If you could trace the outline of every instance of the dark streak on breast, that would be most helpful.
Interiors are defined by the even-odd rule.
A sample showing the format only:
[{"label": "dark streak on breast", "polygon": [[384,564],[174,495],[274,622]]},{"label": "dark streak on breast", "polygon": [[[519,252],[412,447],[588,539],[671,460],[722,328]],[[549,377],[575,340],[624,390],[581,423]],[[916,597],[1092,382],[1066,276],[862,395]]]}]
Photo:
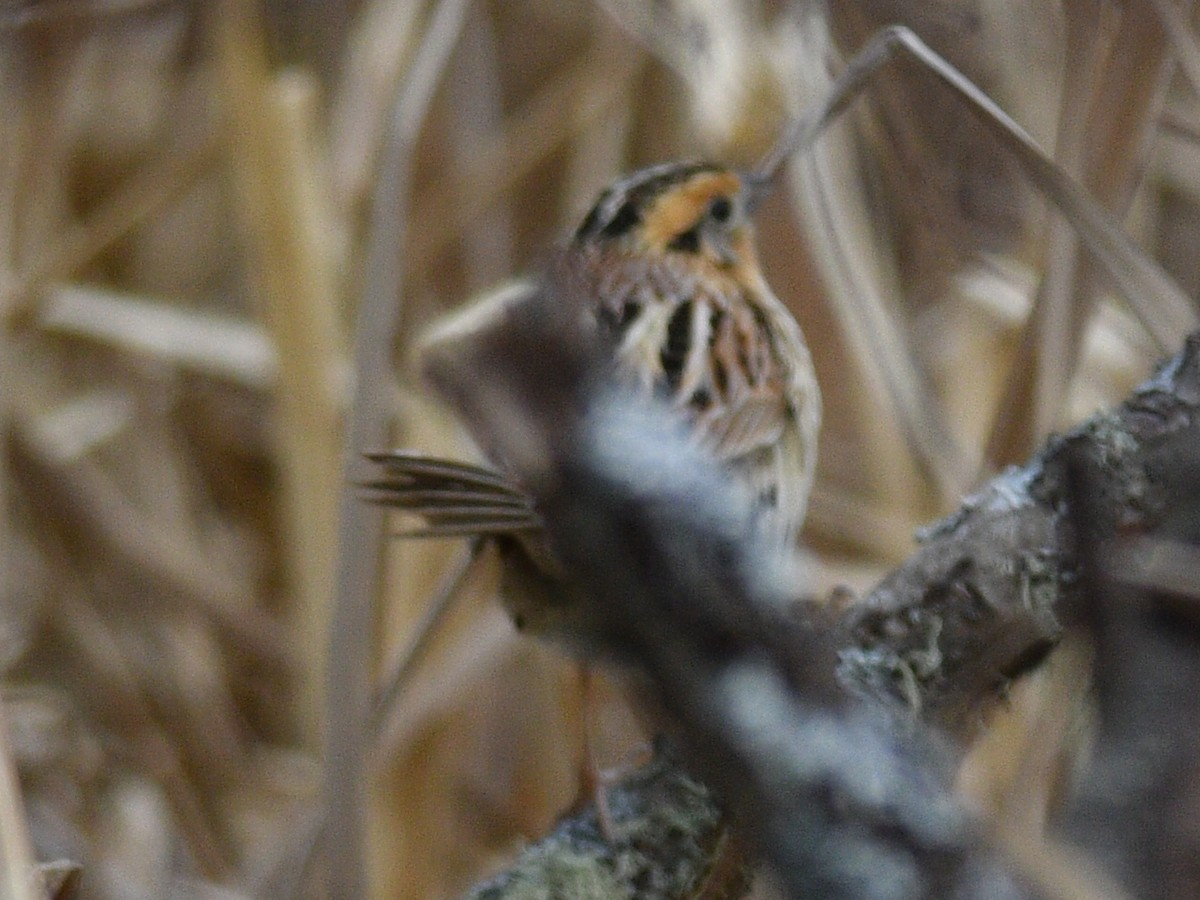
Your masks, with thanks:
[{"label": "dark streak on breast", "polygon": [[691,321],[693,305],[690,300],[679,305],[672,315],[668,323],[665,343],[660,353],[660,361],[668,383],[672,390],[677,388],[681,380],[684,367],[691,348]]}]

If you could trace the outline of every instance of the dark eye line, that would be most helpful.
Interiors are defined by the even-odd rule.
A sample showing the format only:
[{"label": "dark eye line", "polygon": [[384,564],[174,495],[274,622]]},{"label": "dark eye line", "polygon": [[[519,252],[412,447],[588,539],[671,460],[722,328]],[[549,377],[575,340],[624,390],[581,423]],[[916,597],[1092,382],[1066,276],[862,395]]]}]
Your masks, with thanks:
[{"label": "dark eye line", "polygon": [[731,218],[733,210],[732,205],[729,199],[725,197],[717,197],[710,203],[708,211],[711,218],[719,223],[725,223]]},{"label": "dark eye line", "polygon": [[667,246],[667,250],[677,251],[695,254],[699,252],[700,248],[700,243],[699,224],[673,238]]},{"label": "dark eye line", "polygon": [[[667,250],[691,253],[698,253],[700,249],[701,237],[701,229],[704,223],[703,219],[689,229],[679,234],[668,243]],[[733,205],[727,197],[717,197],[709,203],[706,214],[709,219],[723,225],[729,222],[733,214]]]}]

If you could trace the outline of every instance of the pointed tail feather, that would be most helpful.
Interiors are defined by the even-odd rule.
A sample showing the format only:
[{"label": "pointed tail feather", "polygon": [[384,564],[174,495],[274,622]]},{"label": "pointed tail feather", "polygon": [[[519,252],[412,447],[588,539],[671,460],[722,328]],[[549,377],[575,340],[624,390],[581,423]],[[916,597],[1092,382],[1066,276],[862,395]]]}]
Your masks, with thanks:
[{"label": "pointed tail feather", "polygon": [[396,535],[407,538],[497,535],[538,530],[542,523],[524,492],[504,475],[476,465],[431,457],[407,451],[369,453],[366,457],[384,470],[380,476],[361,485],[365,500],[400,510],[414,523],[400,528]]}]

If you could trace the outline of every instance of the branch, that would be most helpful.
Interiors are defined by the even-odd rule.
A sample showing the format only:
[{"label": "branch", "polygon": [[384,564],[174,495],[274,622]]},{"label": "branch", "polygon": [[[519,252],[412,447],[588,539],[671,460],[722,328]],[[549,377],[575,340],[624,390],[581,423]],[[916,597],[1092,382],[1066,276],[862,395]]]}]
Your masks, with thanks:
[{"label": "branch", "polygon": [[[1200,445],[1200,338],[1190,338],[1183,351],[1119,407],[1050,442],[1027,466],[1006,472],[922,536],[923,547],[838,622],[823,621],[820,612],[799,613],[787,564],[745,544],[737,499],[714,467],[662,414],[610,388],[572,330],[572,288],[548,280],[544,307],[508,319],[458,357],[440,359],[434,376],[442,390],[463,404],[480,440],[509,462],[534,497],[557,555],[583,601],[574,625],[579,644],[634,671],[640,699],[658,712],[687,766],[720,797],[755,854],[768,862],[789,896],[860,896],[882,882],[904,885],[903,896],[1101,896],[1082,871],[1072,869],[1065,889],[1062,868],[1007,857],[993,846],[950,795],[952,758],[936,733],[969,736],[1014,678],[1036,666],[1086,607],[1078,519],[1077,460],[1087,461],[1092,520],[1150,533],[1174,508],[1164,478],[1179,450]],[[518,879],[554,885],[565,859],[586,860],[587,878],[609,878],[623,866],[622,834],[638,833],[642,808],[664,815],[661,797],[652,803],[625,802],[615,819],[618,839],[597,854],[589,814],[565,822],[552,837],[530,849],[516,870],[477,896],[500,897]],[[706,896],[700,879],[668,896]],[[637,797],[651,779],[627,783],[621,796]],[[1094,846],[1095,829],[1083,828],[1083,844]]]},{"label": "branch", "polygon": [[494,900],[530,896],[581,897],[633,897],[740,896],[751,880],[744,854],[731,838],[711,793],[682,770],[677,760],[660,747],[655,759],[610,792],[610,811],[617,825],[612,837],[604,837],[593,806],[562,820],[553,832],[529,847],[508,871],[469,892],[469,900]]},{"label": "branch", "polygon": [[1081,458],[1093,469],[1093,487],[1105,521],[1118,521],[1125,532],[1154,531],[1175,508],[1180,496],[1164,489],[1166,474],[1186,466],[1179,449],[1199,442],[1197,409],[1200,399],[1200,338],[1192,336],[1182,351],[1115,410],[1098,414],[1064,436],[1054,438],[1024,467],[1012,468],[963,503],[958,512],[924,532],[922,549],[883,581],[846,617],[839,672],[848,683],[867,694],[909,707],[929,723],[960,737],[969,736],[1011,680],[1037,664],[1062,635],[1058,620],[1065,605],[1079,604],[1079,568],[1067,524],[1069,460]]},{"label": "branch", "polygon": [[[578,644],[634,670],[641,700],[658,711],[686,764],[720,797],[756,854],[768,861],[790,896],[859,896],[879,879],[905,884],[905,896],[1044,896],[1026,876],[988,844],[950,795],[951,757],[930,733],[902,722],[914,707],[940,711],[956,693],[936,677],[946,673],[989,673],[966,686],[979,697],[1004,687],[992,670],[1011,677],[1045,653],[1059,632],[1050,609],[1054,600],[1025,604],[1030,584],[1060,583],[1070,567],[1053,564],[1041,581],[1027,577],[1033,566],[1003,568],[1003,536],[1027,558],[1055,544],[1055,508],[1033,514],[1053,494],[1035,491],[1027,502],[1000,503],[1042,483],[1013,473],[930,536],[928,546],[845,622],[833,626],[818,613],[798,614],[788,565],[745,542],[739,499],[714,466],[664,415],[609,387],[572,331],[572,288],[549,279],[544,307],[513,315],[454,358],[441,358],[433,375],[441,389],[463,406],[479,440],[507,461],[534,498],[557,556],[581,597],[581,612],[572,622]],[[542,862],[547,885],[572,846],[570,826],[526,855]],[[1008,636],[999,659],[966,666],[950,639],[983,644],[998,631]],[[966,545],[954,550],[964,534],[989,543],[996,555],[979,569],[1017,575],[973,578]],[[619,868],[620,840],[594,864],[601,873]],[[837,681],[838,661],[845,681],[885,702],[864,703]],[[997,610],[988,616],[966,608],[979,594]],[[617,816],[618,835],[638,823]],[[664,896],[696,896],[699,884]],[[941,625],[923,627],[936,613]],[[894,631],[894,646],[879,638]]]}]

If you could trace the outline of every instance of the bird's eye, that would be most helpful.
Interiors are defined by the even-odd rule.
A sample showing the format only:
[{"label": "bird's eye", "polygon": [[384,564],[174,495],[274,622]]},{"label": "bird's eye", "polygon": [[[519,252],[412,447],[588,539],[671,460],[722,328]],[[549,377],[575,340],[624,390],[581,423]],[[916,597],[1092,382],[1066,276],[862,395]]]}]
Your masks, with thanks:
[{"label": "bird's eye", "polygon": [[710,202],[708,211],[711,218],[718,223],[725,223],[731,218],[733,210],[732,205],[729,199],[724,197],[719,197]]}]

